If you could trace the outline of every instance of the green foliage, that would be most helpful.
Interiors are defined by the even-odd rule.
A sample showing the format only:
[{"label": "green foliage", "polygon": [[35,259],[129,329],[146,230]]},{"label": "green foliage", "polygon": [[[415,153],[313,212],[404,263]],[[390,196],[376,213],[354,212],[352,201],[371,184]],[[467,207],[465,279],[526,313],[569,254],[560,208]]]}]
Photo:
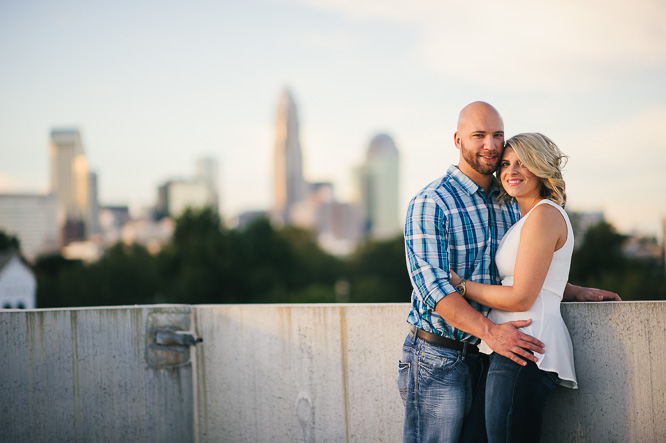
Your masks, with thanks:
[{"label": "green foliage", "polygon": [[662,263],[624,257],[622,246],[627,237],[616,232],[612,225],[603,222],[589,228],[584,234],[583,242],[573,254],[570,275],[570,282],[577,285],[601,288],[618,293],[623,300],[666,300],[666,277]]},{"label": "green foliage", "polygon": [[10,250],[20,251],[20,243],[19,239],[15,236],[8,234],[0,229],[0,252]]},{"label": "green foliage", "polygon": [[176,221],[176,227],[171,241],[156,258],[158,273],[161,278],[161,292],[166,300],[171,303],[217,303],[226,301],[221,296],[232,271],[233,252],[230,248],[231,241],[229,232],[223,229],[219,216],[210,207],[200,211],[186,210]]},{"label": "green foliage", "polygon": [[355,302],[365,302],[369,303],[386,302],[410,302],[412,288],[407,271],[405,260],[404,241],[402,235],[388,240],[380,241],[368,241],[362,244],[352,256],[349,263],[350,285],[350,301]]},{"label": "green foliage", "polygon": [[85,295],[87,292],[84,284],[81,288],[81,281],[87,277],[83,263],[79,260],[68,260],[59,254],[53,254],[40,257],[37,260],[34,267],[38,281],[37,290],[37,306],[41,308],[81,306],[86,306],[85,301]]},{"label": "green foliage", "polygon": [[107,250],[99,261],[88,264],[54,255],[39,258],[35,265],[38,278],[38,307],[56,307],[161,303],[205,304],[210,303],[310,303],[335,301],[335,283],[344,269],[344,263],[320,249],[311,232],[291,227],[277,230],[265,219],[259,219],[242,230],[229,230],[223,226],[218,215],[211,208],[198,211],[186,210],[176,221],[176,227],[171,241],[156,255],[151,255],[143,246],[118,243]]},{"label": "green foliage", "polygon": [[[367,241],[360,245],[353,255],[343,260],[320,249],[312,232],[294,227],[275,229],[267,219],[258,219],[242,230],[225,228],[217,214],[208,208],[200,211],[188,210],[176,220],[176,229],[170,242],[156,255],[151,255],[143,246],[118,244],[108,249],[99,261],[89,264],[55,255],[40,257],[35,264],[38,281],[38,307],[56,307],[164,303],[206,304],[211,303],[329,303],[339,301],[374,303],[391,302],[409,302],[412,290],[405,264],[403,236],[381,241]],[[603,223],[589,229],[585,234],[583,243],[574,253],[570,277],[571,283],[615,291],[625,300],[649,300],[666,299],[666,281],[662,264],[629,259],[622,254],[622,247],[625,237],[617,233],[611,225]],[[0,245],[14,243],[0,234]],[[342,293],[336,299],[336,285]]]},{"label": "green foliage", "polygon": [[123,305],[153,303],[159,301],[158,289],[159,276],[156,261],[144,246],[136,244],[129,245],[118,243],[107,250],[100,260],[90,265],[86,269],[88,283],[87,287],[90,291],[89,302],[82,305]]},{"label": "green foliage", "polygon": [[626,260],[622,251],[622,245],[626,237],[617,233],[612,225],[603,222],[589,228],[583,235],[584,242],[574,253],[572,260],[572,267],[570,273],[570,278],[576,280],[599,280],[603,274],[609,271],[615,273],[622,272],[626,265]]}]

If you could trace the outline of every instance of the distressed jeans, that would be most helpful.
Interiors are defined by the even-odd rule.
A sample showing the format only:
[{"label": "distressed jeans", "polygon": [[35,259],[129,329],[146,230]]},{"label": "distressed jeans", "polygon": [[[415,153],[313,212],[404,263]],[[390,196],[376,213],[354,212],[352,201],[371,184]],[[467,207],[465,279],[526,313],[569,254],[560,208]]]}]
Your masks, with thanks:
[{"label": "distressed jeans", "polygon": [[494,353],[490,357],[490,364],[486,381],[485,416],[488,439],[489,443],[510,442],[538,442],[540,439],[543,414],[546,402],[550,393],[557,384],[558,380],[557,374],[540,370],[536,364],[530,361],[525,367],[521,366],[501,355]]},{"label": "distressed jeans", "polygon": [[[485,442],[483,398],[488,357],[482,354],[464,356],[462,352],[430,344],[424,340],[408,335],[404,343],[399,367],[398,386],[405,409],[403,436],[404,442]],[[475,394],[478,394],[477,401],[473,401]]]}]

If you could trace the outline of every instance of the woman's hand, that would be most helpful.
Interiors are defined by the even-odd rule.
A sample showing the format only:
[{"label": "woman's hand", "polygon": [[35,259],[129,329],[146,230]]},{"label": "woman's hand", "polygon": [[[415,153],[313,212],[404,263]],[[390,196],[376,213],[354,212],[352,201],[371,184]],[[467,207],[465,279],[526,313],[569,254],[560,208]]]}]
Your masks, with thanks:
[{"label": "woman's hand", "polygon": [[452,270],[450,270],[451,275],[450,282],[453,286],[459,285],[458,284],[463,280]]}]

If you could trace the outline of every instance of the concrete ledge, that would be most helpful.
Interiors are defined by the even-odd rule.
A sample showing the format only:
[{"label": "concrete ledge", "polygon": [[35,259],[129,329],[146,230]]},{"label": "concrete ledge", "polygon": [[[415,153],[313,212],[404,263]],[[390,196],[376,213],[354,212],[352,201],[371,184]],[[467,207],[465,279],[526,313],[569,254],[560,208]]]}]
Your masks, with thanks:
[{"label": "concrete ledge", "polygon": [[[213,337],[199,354],[198,375],[207,382],[199,385],[199,428],[202,441],[211,441],[224,433],[233,441],[375,441],[400,442],[403,408],[396,387],[397,363],[406,333],[407,304],[383,304],[379,305],[201,306],[195,308],[199,335]],[[564,303],[562,310],[574,343],[579,390],[557,388],[548,404],[545,416],[543,442],[578,441],[593,442],[666,441],[666,378],[664,374],[666,350],[666,302]]]},{"label": "concrete ledge", "polygon": [[[403,410],[396,386],[397,364],[407,329],[408,304],[336,305],[231,305],[187,306],[169,305],[61,310],[0,311],[0,441],[215,441],[400,442]],[[556,389],[547,406],[543,442],[621,442],[666,441],[666,302],[564,303],[562,310],[574,343],[579,390]],[[151,338],[151,329],[169,325],[179,331],[190,330],[205,341],[192,350],[159,348]]]},{"label": "concrete ledge", "polygon": [[162,318],[169,323],[180,323],[181,330],[190,327],[191,311],[190,306],[164,305],[135,307],[0,311],[0,442],[90,442],[113,441],[176,442],[191,441],[194,434],[192,368],[190,364],[154,369],[147,363],[152,353],[165,351],[152,350],[146,328]]},{"label": "concrete ledge", "polygon": [[564,303],[561,310],[572,337],[579,390],[557,388],[550,399],[545,413],[543,442],[649,442],[666,441],[666,302],[649,302]]}]

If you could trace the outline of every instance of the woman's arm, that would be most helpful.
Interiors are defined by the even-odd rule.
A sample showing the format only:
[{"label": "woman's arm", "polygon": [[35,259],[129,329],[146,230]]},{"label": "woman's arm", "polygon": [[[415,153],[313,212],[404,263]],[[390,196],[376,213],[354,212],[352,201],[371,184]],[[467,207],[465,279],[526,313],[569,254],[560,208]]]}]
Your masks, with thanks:
[{"label": "woman's arm", "polygon": [[[567,238],[567,226],[565,220],[557,209],[549,205],[541,205],[534,209],[522,228],[514,272],[513,286],[488,285],[467,281],[465,296],[488,307],[508,311],[524,311],[530,308],[536,299],[543,285],[555,251],[564,245]],[[453,273],[451,281],[455,286],[460,282],[460,278]]]}]

